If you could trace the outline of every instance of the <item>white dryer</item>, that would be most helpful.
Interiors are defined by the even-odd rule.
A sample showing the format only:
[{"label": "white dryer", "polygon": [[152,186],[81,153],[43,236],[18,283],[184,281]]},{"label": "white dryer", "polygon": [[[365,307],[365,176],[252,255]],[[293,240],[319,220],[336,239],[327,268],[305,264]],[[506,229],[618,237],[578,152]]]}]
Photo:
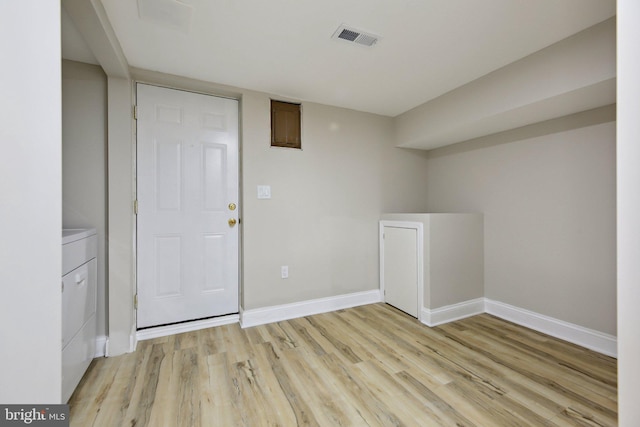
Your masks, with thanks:
[{"label": "white dryer", "polygon": [[62,400],[66,403],[79,383],[96,353],[96,335],[97,267],[97,238],[95,229],[62,229],[62,376]]}]

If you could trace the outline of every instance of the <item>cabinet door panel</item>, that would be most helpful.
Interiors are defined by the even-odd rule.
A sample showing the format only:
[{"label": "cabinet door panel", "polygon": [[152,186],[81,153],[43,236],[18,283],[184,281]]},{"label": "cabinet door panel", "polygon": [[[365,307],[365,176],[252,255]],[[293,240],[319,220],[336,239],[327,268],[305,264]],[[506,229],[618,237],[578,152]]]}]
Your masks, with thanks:
[{"label": "cabinet door panel", "polygon": [[385,302],[417,318],[418,314],[418,263],[417,240],[417,230],[409,228],[399,228],[386,226],[384,230],[384,272]]}]

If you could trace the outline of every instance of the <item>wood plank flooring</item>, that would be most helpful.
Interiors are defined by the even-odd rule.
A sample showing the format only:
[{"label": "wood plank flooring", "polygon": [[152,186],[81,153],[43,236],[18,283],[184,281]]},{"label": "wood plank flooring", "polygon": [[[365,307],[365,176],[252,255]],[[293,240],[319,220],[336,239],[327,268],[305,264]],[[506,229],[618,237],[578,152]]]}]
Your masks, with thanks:
[{"label": "wood plank flooring", "polygon": [[136,353],[94,361],[70,401],[71,426],[284,426],[617,426],[617,393],[616,360],[484,314],[431,329],[384,303],[355,308],[245,329],[236,324],[140,342]]}]

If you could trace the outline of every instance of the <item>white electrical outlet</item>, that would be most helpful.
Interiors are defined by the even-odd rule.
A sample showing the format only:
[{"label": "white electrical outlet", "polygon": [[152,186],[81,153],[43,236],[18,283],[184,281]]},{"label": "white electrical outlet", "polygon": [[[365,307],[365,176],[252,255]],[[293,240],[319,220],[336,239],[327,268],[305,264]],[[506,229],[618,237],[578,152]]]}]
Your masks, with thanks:
[{"label": "white electrical outlet", "polygon": [[287,279],[289,274],[288,271],[288,266],[281,266],[281,278],[283,279]]}]

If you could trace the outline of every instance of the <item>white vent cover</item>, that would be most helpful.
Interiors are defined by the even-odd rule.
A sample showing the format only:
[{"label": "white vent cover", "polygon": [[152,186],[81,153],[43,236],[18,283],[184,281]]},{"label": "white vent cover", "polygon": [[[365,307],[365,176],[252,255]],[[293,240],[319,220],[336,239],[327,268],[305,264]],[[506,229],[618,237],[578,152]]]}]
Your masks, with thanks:
[{"label": "white vent cover", "polygon": [[332,38],[348,42],[351,42],[370,47],[377,43],[380,38],[379,36],[369,33],[350,27],[348,27],[344,25],[340,25],[333,35]]}]

